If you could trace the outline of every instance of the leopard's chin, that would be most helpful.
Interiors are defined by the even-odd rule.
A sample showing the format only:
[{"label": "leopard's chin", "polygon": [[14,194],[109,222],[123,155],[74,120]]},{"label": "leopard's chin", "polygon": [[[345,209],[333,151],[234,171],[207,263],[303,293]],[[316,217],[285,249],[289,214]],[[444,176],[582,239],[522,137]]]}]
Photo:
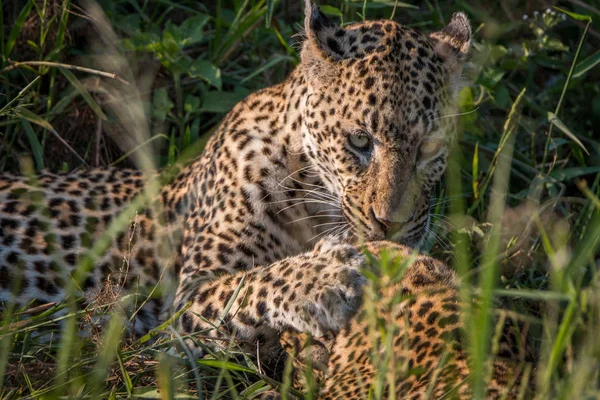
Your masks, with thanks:
[{"label": "leopard's chin", "polygon": [[410,237],[406,238],[402,238],[398,241],[392,240],[398,243],[414,249],[420,249],[424,243],[425,241],[425,234],[420,234]]},{"label": "leopard's chin", "polygon": [[398,232],[396,232],[386,237],[386,241],[387,240],[407,246],[415,249],[419,249],[424,243],[427,235],[428,229],[428,224],[415,231],[415,229],[405,230],[404,229]]}]

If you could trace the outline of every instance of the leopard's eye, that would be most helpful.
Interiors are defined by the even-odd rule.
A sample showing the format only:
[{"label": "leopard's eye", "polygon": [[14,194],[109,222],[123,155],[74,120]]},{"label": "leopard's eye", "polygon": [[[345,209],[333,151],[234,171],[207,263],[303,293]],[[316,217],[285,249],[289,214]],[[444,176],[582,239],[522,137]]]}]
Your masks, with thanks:
[{"label": "leopard's eye", "polygon": [[363,132],[357,132],[359,133],[354,133],[348,136],[348,141],[353,148],[359,151],[365,151],[371,148],[371,139],[369,135]]},{"label": "leopard's eye", "polygon": [[434,156],[438,153],[442,146],[443,142],[442,140],[430,140],[425,142],[420,146],[419,151],[419,160],[425,160],[430,158]]}]

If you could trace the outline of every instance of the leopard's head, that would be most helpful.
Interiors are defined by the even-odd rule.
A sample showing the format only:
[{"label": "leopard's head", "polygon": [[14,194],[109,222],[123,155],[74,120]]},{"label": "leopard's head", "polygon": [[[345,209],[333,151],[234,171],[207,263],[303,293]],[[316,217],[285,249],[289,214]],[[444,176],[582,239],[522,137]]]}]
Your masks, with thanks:
[{"label": "leopard's head", "polygon": [[339,206],[352,232],[357,236],[366,240],[390,239],[414,246],[420,244],[428,230],[430,198],[436,184],[442,177],[456,129],[455,116],[463,66],[470,48],[471,30],[465,14],[457,13],[443,30],[427,35],[389,20],[361,22],[342,27],[329,20],[311,1],[306,1],[305,36],[301,56],[301,66],[308,88],[301,101],[303,146],[308,157],[329,192],[339,199]]}]

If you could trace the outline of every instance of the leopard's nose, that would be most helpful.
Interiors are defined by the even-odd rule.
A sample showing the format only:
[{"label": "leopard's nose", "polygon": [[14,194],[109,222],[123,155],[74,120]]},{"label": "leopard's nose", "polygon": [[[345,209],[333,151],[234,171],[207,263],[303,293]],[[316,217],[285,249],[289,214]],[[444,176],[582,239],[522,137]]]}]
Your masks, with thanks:
[{"label": "leopard's nose", "polygon": [[370,210],[371,215],[376,222],[379,228],[383,231],[384,235],[388,238],[394,234],[398,232],[408,223],[414,218],[414,212],[410,215],[406,217],[402,218],[398,218],[399,220],[395,220],[393,221],[386,218],[379,216],[374,210],[372,206]]},{"label": "leopard's nose", "polygon": [[370,211],[371,215],[378,224],[381,229],[382,229],[384,233],[388,233],[387,232],[392,225],[394,223],[390,220],[382,217],[377,215],[377,214],[371,206]]}]

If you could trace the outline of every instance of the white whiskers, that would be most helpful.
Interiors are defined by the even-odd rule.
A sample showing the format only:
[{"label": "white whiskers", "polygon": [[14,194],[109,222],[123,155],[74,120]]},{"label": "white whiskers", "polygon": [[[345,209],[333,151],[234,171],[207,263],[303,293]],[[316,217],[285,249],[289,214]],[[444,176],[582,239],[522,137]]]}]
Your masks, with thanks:
[{"label": "white whiskers", "polygon": [[478,107],[474,109],[466,112],[461,113],[444,115],[434,119],[433,120],[432,122],[438,120],[446,118],[449,118],[458,116],[467,115],[478,111],[479,107]]}]

